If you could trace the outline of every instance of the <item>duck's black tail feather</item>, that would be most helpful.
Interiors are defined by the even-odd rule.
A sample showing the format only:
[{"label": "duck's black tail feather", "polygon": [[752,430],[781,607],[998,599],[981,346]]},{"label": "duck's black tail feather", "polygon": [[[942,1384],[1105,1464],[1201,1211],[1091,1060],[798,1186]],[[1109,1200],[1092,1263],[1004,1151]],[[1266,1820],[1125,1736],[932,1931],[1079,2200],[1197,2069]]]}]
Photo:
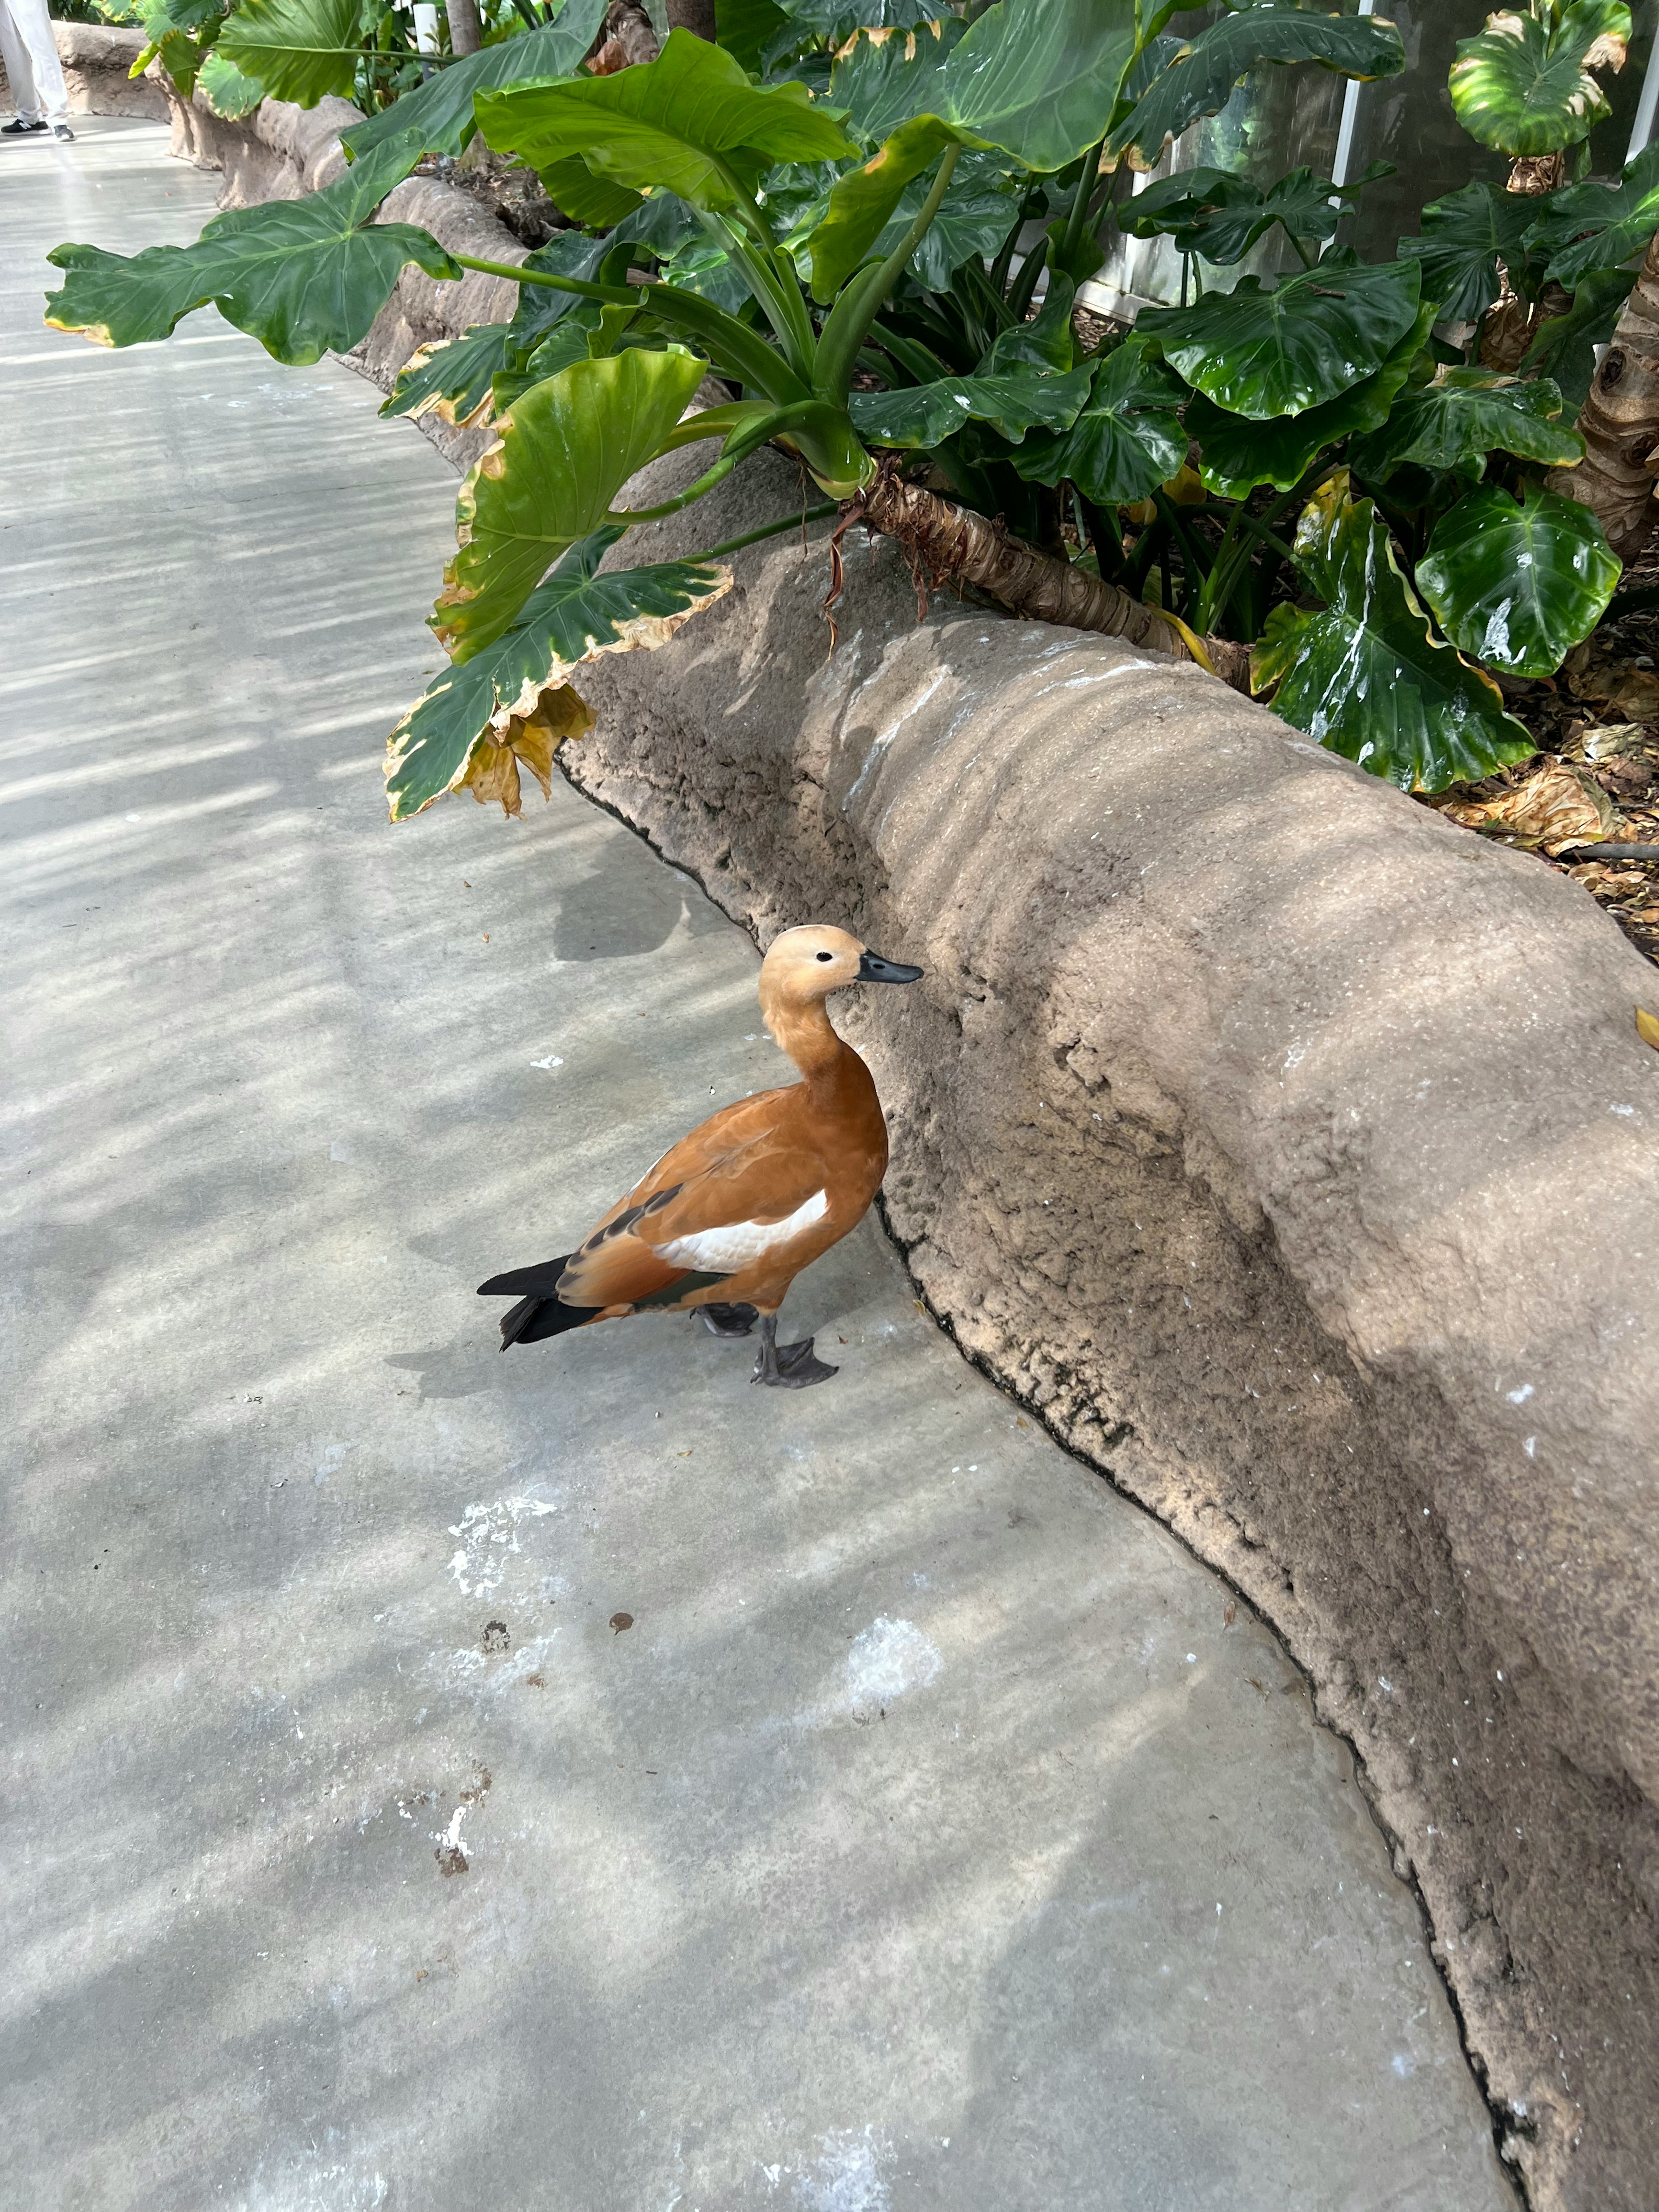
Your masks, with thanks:
[{"label": "duck's black tail feather", "polygon": [[566,1255],[544,1263],[501,1273],[479,1286],[478,1295],[519,1295],[518,1302],[500,1319],[502,1352],[515,1342],[530,1343],[561,1334],[589,1322],[601,1309],[576,1307],[564,1304],[556,1297],[556,1286],[568,1260]]}]

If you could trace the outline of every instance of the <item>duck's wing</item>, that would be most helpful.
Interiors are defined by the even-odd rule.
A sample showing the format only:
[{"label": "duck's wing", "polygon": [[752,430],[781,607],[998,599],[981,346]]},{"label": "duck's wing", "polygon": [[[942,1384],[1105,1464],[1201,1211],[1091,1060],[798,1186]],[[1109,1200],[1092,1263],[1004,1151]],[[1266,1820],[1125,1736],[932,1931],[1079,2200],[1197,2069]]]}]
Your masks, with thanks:
[{"label": "duck's wing", "polygon": [[731,1109],[704,1125],[676,1146],[570,1257],[559,1280],[557,1296],[566,1304],[587,1307],[668,1304],[704,1285],[686,1279],[695,1274],[708,1284],[738,1273],[822,1217],[828,1208],[823,1164],[815,1152],[775,1120]]}]

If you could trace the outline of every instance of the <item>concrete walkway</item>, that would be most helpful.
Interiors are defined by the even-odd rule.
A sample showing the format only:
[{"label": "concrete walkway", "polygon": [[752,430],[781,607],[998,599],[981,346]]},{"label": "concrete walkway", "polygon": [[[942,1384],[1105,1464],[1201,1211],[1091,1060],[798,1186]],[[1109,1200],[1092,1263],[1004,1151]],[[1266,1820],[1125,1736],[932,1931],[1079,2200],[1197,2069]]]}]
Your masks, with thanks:
[{"label": "concrete walkway", "polygon": [[1152,1522],[1059,1452],[935,1333],[872,1227],[802,1279],[789,1310],[842,1373],[805,1395],[750,1390],[748,1352],[668,1318],[497,1357],[483,1275],[563,1249],[642,1167],[713,1106],[788,1074],[757,1018],[753,946],[639,842],[562,787],[517,825],[453,799],[398,832],[383,822],[380,743],[435,659],[422,622],[449,543],[454,479],[337,364],[290,371],[208,316],[168,346],[112,356],[40,326],[44,247],[68,237],[126,250],[193,237],[214,197],[151,125],[89,122],[76,147],[5,146],[3,666],[6,992],[7,1741],[1,2203],[22,2209],[490,2212],[1494,2212],[1513,2205],[1411,1895],[1276,1640]]}]

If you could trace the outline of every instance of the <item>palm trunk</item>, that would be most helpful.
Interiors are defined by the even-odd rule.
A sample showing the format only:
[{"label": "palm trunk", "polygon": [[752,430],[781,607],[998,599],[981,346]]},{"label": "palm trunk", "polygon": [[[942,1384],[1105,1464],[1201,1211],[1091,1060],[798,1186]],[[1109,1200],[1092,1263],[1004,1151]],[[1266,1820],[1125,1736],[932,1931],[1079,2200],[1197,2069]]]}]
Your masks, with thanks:
[{"label": "palm trunk", "polygon": [[1595,514],[1613,550],[1627,562],[1641,549],[1652,526],[1656,448],[1659,448],[1659,235],[1648,248],[1639,276],[1594,380],[1576,425],[1587,447],[1585,457],[1575,468],[1552,470],[1547,480],[1548,489],[1584,504]]}]

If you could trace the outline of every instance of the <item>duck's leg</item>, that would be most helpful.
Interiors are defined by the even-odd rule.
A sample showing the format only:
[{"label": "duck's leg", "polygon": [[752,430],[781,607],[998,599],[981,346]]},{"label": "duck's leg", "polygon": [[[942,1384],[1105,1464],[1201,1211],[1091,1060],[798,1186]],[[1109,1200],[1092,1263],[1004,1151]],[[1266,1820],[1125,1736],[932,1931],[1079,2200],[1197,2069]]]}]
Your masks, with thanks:
[{"label": "duck's leg", "polygon": [[746,1304],[705,1304],[697,1310],[709,1332],[722,1339],[740,1338],[751,1334],[757,1315],[757,1308]]},{"label": "duck's leg", "polygon": [[777,1312],[759,1315],[762,1348],[750,1380],[775,1387],[804,1388],[831,1378],[839,1370],[815,1358],[812,1338],[784,1346],[776,1345]]}]

